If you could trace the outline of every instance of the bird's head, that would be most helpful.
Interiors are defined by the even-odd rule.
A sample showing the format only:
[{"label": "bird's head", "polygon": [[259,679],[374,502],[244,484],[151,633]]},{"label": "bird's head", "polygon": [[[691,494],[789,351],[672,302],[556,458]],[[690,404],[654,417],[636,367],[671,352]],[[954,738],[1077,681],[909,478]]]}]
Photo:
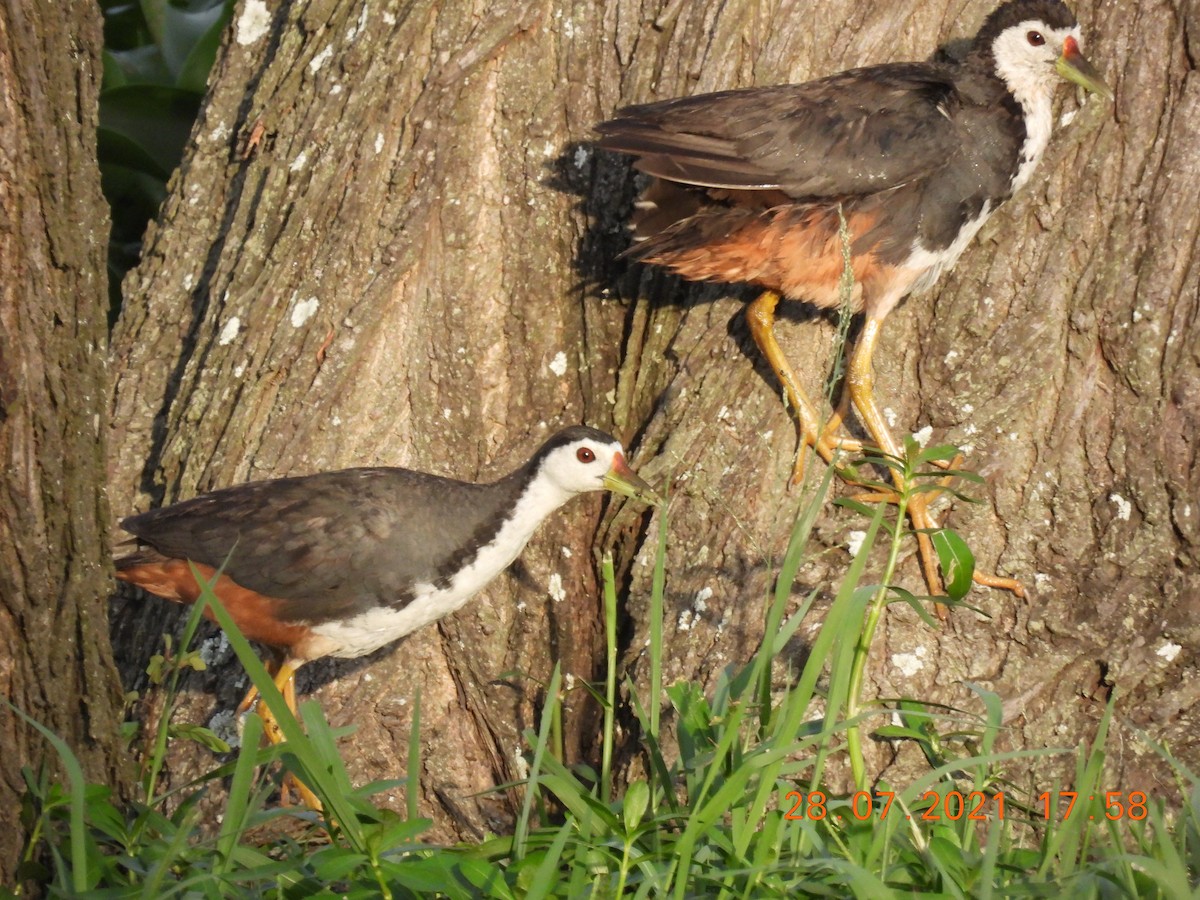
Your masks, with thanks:
[{"label": "bird's head", "polygon": [[1083,56],[1081,30],[1070,10],[1060,0],[1010,0],[991,14],[976,37],[973,52],[990,58],[995,71],[1015,97],[1025,106],[1049,99],[1061,78],[1080,85],[1089,91],[1111,99],[1113,94],[1098,70]]},{"label": "bird's head", "polygon": [[538,476],[546,478],[564,492],[571,494],[602,490],[608,490],[653,504],[660,502],[658,496],[648,484],[631,470],[626,461],[622,445],[610,436],[591,428],[575,427],[560,432],[551,438],[539,453]]}]

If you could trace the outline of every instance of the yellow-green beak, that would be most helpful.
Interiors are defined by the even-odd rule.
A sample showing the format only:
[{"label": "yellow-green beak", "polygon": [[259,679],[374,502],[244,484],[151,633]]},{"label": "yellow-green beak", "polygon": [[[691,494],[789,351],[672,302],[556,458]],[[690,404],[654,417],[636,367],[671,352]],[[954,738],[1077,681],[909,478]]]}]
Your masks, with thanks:
[{"label": "yellow-green beak", "polygon": [[630,469],[623,455],[618,452],[614,456],[611,468],[604,477],[603,481],[605,488],[616,493],[631,497],[653,505],[660,505],[661,499],[657,493],[646,482]]},{"label": "yellow-green beak", "polygon": [[1068,36],[1064,42],[1062,53],[1056,63],[1056,70],[1060,76],[1083,87],[1084,89],[1097,94],[1109,100],[1113,99],[1113,92],[1104,80],[1100,73],[1082,54],[1075,38]]}]

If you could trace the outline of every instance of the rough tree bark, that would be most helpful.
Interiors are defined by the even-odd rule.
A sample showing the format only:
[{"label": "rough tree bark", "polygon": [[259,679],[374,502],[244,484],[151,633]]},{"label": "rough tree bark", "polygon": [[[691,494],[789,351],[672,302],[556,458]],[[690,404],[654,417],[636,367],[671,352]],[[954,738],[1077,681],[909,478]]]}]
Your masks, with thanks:
[{"label": "rough tree bark", "polygon": [[[107,333],[105,255],[108,215],[100,189],[95,140],[101,37],[98,8],[88,0],[78,0],[51,11],[48,6],[15,4],[0,5],[0,290],[0,632],[0,696],[66,739],[93,780],[114,785],[123,783],[118,731],[121,709],[119,685],[107,640],[108,512],[104,497],[105,371]],[[5,708],[0,716],[0,882],[10,883],[23,838],[19,815],[25,787],[20,767],[46,761],[58,772],[54,754],[41,735]]]},{"label": "rough tree bark", "polygon": [[[653,478],[674,478],[669,559],[669,678],[708,679],[718,667],[745,659],[757,638],[772,565],[784,546],[798,496],[786,486],[796,434],[773,383],[746,338],[737,291],[690,288],[615,260],[633,187],[626,164],[589,151],[590,127],[622,104],[755,83],[801,80],[860,63],[928,56],[941,41],[969,35],[993,4],[795,3],[552,2],[363,4],[360,0],[285,3],[272,12],[253,0],[240,6],[187,157],[137,274],[113,340],[112,500],[121,513],[237,481],[356,464],[401,464],[473,479],[506,468],[557,424],[582,420],[636,440],[635,462]],[[1030,601],[986,591],[972,597],[992,618],[960,614],[938,635],[894,609],[872,671],[880,693],[968,703],[964,679],[982,683],[1007,698],[1014,745],[1076,744],[1094,728],[1098,683],[1119,683],[1131,718],[1195,754],[1187,675],[1197,642],[1195,561],[1200,532],[1196,454],[1196,150],[1195,3],[1077,3],[1092,55],[1118,88],[1116,107],[1089,102],[1059,134],[1033,183],[993,221],[936,294],[913,298],[891,317],[877,361],[880,389],[902,430],[932,424],[935,438],[971,444],[969,464],[988,477],[983,505],[949,513],[985,565],[1028,581]],[[652,525],[642,510],[626,504],[597,531],[599,500],[571,505],[532,543],[520,566],[460,613],[364,663],[314,665],[318,696],[334,724],[357,724],[347,758],[357,780],[399,776],[413,695],[422,694],[422,810],[437,816],[443,837],[506,827],[508,798],[469,796],[515,775],[520,730],[533,722],[539,685],[556,659],[577,680],[600,674],[593,546],[618,546],[628,578],[630,671],[640,674]],[[117,640],[133,672],[171,616],[164,604],[134,599],[121,611]],[[780,328],[792,359],[807,360],[813,388],[827,371],[833,325],[793,304],[798,324]],[[853,518],[831,509],[798,590],[838,579]],[[232,704],[242,688],[219,666],[191,707],[197,717]],[[567,754],[586,753],[595,721],[581,700],[568,717]],[[878,747],[877,768],[906,765]],[[902,583],[920,587],[911,561]]]}]

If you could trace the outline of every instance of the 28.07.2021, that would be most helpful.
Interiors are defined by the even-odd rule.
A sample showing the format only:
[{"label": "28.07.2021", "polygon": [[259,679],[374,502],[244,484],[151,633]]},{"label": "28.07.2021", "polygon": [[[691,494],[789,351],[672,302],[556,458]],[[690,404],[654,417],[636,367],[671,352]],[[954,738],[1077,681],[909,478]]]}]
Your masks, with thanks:
[{"label": "28.07.2021", "polygon": [[[848,797],[831,800],[822,791],[804,792],[792,790],[785,795],[787,810],[784,817],[789,820],[820,820],[830,817],[863,821],[874,818],[885,819],[892,810],[896,792],[886,791],[859,791]],[[925,791],[917,807],[904,813],[906,819],[916,818],[928,821],[967,819],[973,821],[986,821],[994,817],[1000,820],[1005,819],[1005,794],[1000,792]],[[1103,816],[1111,820],[1122,819],[1141,820],[1147,817],[1147,795],[1141,791],[1108,791],[1103,794],[1104,806]],[[1030,812],[1040,812],[1044,820],[1071,817],[1079,794],[1070,791],[1048,792],[1039,794]],[[1087,799],[1089,808],[1098,795],[1089,795]],[[1091,812],[1089,818],[1098,818],[1097,813]]]}]

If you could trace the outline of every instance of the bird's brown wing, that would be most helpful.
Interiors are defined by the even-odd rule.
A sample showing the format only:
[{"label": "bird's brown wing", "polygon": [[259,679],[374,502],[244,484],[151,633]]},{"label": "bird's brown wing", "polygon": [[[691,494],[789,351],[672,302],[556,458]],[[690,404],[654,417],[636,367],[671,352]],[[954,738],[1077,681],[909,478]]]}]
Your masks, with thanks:
[{"label": "bird's brown wing", "polygon": [[506,498],[474,485],[400,469],[366,468],[239,485],[125,519],[121,525],[163,557],[190,560],[218,568],[243,587],[288,601],[288,619],[314,621],[377,605],[404,606],[415,582],[435,582],[442,577],[448,547],[458,547],[489,533]]},{"label": "bird's brown wing", "polygon": [[727,91],[625,108],[613,119],[598,126],[600,147],[637,156],[636,168],[659,178],[703,187],[742,190],[781,190],[793,198],[844,197],[887,190],[928,174],[946,164],[947,148],[956,146],[952,109],[961,101],[948,68],[928,63],[882,65],[849,71],[804,84]]}]

